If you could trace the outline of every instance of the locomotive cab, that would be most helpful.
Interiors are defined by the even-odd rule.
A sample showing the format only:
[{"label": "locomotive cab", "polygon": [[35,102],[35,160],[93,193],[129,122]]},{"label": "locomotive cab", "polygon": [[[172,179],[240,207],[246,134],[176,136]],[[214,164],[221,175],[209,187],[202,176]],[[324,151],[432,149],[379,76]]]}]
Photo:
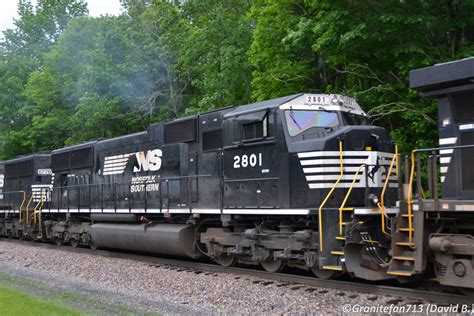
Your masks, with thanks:
[{"label": "locomotive cab", "polygon": [[[327,196],[329,191],[334,188],[334,198],[327,201],[325,207],[339,207],[350,187],[351,193],[347,200],[348,204],[359,207],[355,212],[367,215],[378,214],[378,207],[387,175],[394,156],[395,146],[386,130],[369,124],[368,117],[354,99],[338,95],[316,95],[306,94],[280,106],[280,112],[283,119],[283,130],[291,160],[290,165],[292,177],[291,181],[292,195],[296,204],[305,201],[307,207],[314,208],[319,207]],[[396,179],[393,167],[384,195],[384,203],[394,206],[396,195]]]}]

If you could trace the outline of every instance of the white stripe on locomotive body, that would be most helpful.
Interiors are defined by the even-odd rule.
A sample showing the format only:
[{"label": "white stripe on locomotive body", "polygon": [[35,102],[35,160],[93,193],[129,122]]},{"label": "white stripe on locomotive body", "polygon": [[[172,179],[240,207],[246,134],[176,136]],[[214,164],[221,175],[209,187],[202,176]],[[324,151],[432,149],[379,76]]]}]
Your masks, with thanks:
[{"label": "white stripe on locomotive body", "polygon": [[[439,160],[440,166],[441,164],[440,170],[442,174],[446,174],[448,171],[451,160],[452,154],[454,153],[454,149],[450,148],[452,149],[442,149],[439,151],[440,155]],[[445,146],[447,147],[456,145],[457,141],[457,137],[451,137],[447,138],[440,138],[439,140],[439,144],[441,147]],[[440,177],[441,183],[445,182],[446,177],[444,175]]]},{"label": "white stripe on locomotive body", "polygon": [[[386,179],[388,170],[394,156],[393,153],[370,151],[342,151],[343,176],[337,188],[349,188],[356,173],[360,166],[365,164],[367,167],[362,168],[356,180],[354,187],[359,188],[366,188],[366,180],[368,177],[368,187],[383,187]],[[313,152],[305,152],[297,154],[310,189],[316,189],[331,188],[340,176],[341,153],[338,151],[315,151]],[[394,173],[396,169],[393,169],[389,182],[389,188],[397,188],[397,178]],[[369,174],[366,177],[366,170]]]},{"label": "white stripe on locomotive body", "polygon": [[442,149],[444,150],[440,150],[440,154],[443,155],[448,155],[453,153],[454,151],[454,149]]},{"label": "white stripe on locomotive body", "polygon": [[439,145],[443,146],[444,145],[452,145],[456,144],[457,140],[457,137],[452,137],[448,138],[440,138],[439,141]]},{"label": "white stripe on locomotive body", "polygon": [[133,155],[135,153],[128,153],[126,154],[121,154],[113,156],[109,156],[105,157],[105,161],[123,160],[128,160],[129,156]]},{"label": "white stripe on locomotive body", "polygon": [[440,163],[443,164],[449,164],[451,160],[451,157],[440,157]]},{"label": "white stripe on locomotive body", "polygon": [[108,175],[123,174],[129,160],[130,156],[134,155],[136,153],[126,153],[128,154],[123,154],[111,156],[107,156],[104,160],[103,175]]},{"label": "white stripe on locomotive body", "polygon": [[33,184],[35,185],[31,185],[31,189],[33,196],[33,202],[41,202],[41,198],[44,202],[50,202],[51,200],[51,193],[53,189],[53,185],[51,184]]},{"label": "white stripe on locomotive body", "polygon": [[474,129],[474,124],[462,124],[464,125],[459,125],[459,130],[469,130]]},{"label": "white stripe on locomotive body", "polygon": [[[169,211],[165,208],[161,211],[158,209],[146,209],[146,213],[144,209],[112,209],[114,208],[106,209],[72,209],[74,208],[66,209],[50,209],[42,209],[42,213],[59,213],[104,214],[154,214],[221,214],[221,210],[219,209],[211,209],[201,208],[189,210],[190,209],[169,209]],[[316,213],[316,209],[311,210],[307,209],[250,209],[241,208],[237,209],[223,209],[222,214],[247,215],[287,215],[291,216],[298,215],[309,215],[311,212]],[[377,215],[381,214],[380,209],[374,209],[358,208],[354,210],[356,215]],[[387,208],[386,212],[390,214],[395,214],[398,209],[394,208]],[[0,210],[0,213],[18,213],[18,210]]]}]

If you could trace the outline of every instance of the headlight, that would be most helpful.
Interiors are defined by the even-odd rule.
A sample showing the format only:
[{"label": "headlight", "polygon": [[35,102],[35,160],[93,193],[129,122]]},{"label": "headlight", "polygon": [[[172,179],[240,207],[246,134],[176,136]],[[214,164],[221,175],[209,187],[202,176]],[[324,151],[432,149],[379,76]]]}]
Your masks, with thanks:
[{"label": "headlight", "polygon": [[379,201],[379,200],[378,196],[372,193],[371,193],[368,198],[370,202],[372,202],[376,207],[378,203]]}]

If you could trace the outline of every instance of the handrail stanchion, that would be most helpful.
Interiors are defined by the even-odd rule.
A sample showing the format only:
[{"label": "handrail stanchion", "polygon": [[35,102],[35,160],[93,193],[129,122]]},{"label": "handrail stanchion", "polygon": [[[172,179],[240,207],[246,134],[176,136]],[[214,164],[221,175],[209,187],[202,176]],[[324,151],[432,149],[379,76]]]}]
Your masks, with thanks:
[{"label": "handrail stanchion", "polygon": [[339,141],[340,166],[340,175],[331,189],[328,193],[323,201],[320,206],[318,211],[319,221],[319,251],[323,253],[323,233],[322,214],[322,210],[324,206],[336,188],[340,181],[343,177],[344,176],[342,152],[342,141]]},{"label": "handrail stanchion", "polygon": [[145,193],[144,198],[145,203],[144,208],[144,212],[146,215],[147,211],[148,207],[147,208],[148,199],[147,194],[148,196],[147,185],[145,185],[144,192]]},{"label": "handrail stanchion", "polygon": [[398,147],[396,144],[395,149],[395,154],[392,159],[389,169],[387,173],[386,178],[381,195],[380,203],[376,203],[381,211],[381,224],[382,232],[387,235],[390,235],[390,233],[386,231],[385,224],[385,219],[388,218],[388,217],[385,211],[386,210],[385,205],[385,196],[386,190],[389,185],[390,181],[390,179],[394,165],[397,161],[398,151]]},{"label": "handrail stanchion", "polygon": [[39,231],[41,232],[40,234],[42,237],[42,226],[41,228],[42,222],[42,211],[44,203],[44,190],[41,190],[40,206],[38,210],[37,209],[38,214],[39,224]]},{"label": "handrail stanchion", "polygon": [[22,210],[23,206],[26,201],[26,192],[24,191],[19,191],[19,193],[22,193],[23,197],[23,199],[20,205],[19,210],[19,223],[22,223],[23,221],[22,214]]},{"label": "handrail stanchion", "polygon": [[31,196],[27,204],[26,211],[26,224],[29,224],[29,208],[31,203],[33,199],[33,191],[31,195]]},{"label": "handrail stanchion", "polygon": [[354,186],[358,176],[360,172],[365,166],[365,164],[362,164],[355,173],[354,178],[343,201],[339,209],[339,235],[342,236],[343,228],[343,211],[347,210],[345,207],[345,205],[349,197]]},{"label": "handrail stanchion", "polygon": [[113,186],[114,190],[114,210],[116,214],[117,211],[117,187],[115,181]]},{"label": "handrail stanchion", "polygon": [[169,180],[166,180],[167,188],[167,212],[169,215],[170,205],[170,201],[169,186]]},{"label": "handrail stanchion", "polygon": [[432,160],[432,164],[433,184],[433,194],[434,192],[433,198],[437,207],[438,199],[439,199],[438,192],[438,178],[437,173],[438,175],[437,168],[437,162],[438,156],[435,150],[432,152],[434,159]]},{"label": "handrail stanchion", "polygon": [[413,188],[413,184],[415,169],[415,150],[412,150],[411,157],[411,167],[409,183],[408,194],[407,202],[408,206],[408,229],[409,241],[408,239],[409,244],[411,244],[413,235],[412,230],[412,206],[413,200],[412,202]]},{"label": "handrail stanchion", "polygon": [[[129,209],[129,213],[131,213],[132,206],[131,195],[131,182],[128,186],[128,201]],[[145,186],[146,188],[146,183]]]}]

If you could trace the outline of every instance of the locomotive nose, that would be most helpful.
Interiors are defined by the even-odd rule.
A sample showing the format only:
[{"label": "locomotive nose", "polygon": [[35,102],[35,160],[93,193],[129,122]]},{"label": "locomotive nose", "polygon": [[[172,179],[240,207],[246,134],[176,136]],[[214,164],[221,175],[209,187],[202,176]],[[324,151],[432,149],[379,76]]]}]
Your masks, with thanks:
[{"label": "locomotive nose", "polygon": [[342,137],[338,138],[343,141],[345,150],[364,151],[362,150],[371,151],[394,152],[394,143],[389,134],[385,129],[379,127],[371,126],[366,126],[362,127],[356,127],[345,133]]}]

